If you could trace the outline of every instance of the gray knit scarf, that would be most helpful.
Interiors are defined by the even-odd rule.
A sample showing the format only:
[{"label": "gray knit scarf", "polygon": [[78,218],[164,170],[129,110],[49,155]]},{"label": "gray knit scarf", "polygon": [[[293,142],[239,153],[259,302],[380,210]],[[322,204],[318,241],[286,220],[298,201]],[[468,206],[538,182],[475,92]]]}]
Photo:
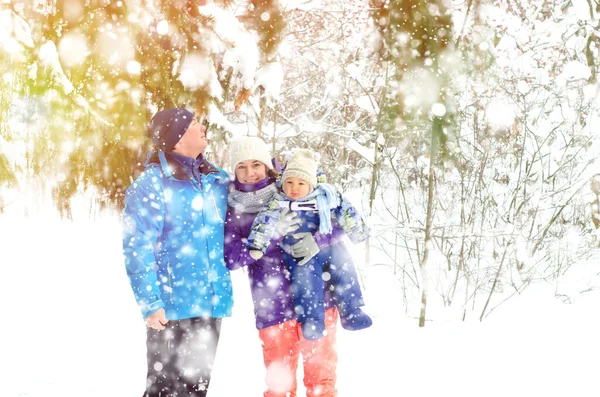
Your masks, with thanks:
[{"label": "gray knit scarf", "polygon": [[273,196],[277,192],[277,188],[273,182],[265,187],[256,191],[246,192],[239,191],[234,188],[230,189],[228,196],[228,205],[237,210],[246,213],[257,213],[261,211],[265,205]]}]

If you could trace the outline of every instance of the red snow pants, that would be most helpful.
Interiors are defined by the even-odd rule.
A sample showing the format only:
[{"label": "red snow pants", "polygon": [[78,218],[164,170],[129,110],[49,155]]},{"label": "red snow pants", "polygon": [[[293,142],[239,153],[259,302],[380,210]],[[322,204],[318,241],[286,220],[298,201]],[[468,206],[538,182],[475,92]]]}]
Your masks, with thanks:
[{"label": "red snow pants", "polygon": [[296,397],[296,372],[300,353],[303,358],[304,382],[307,392],[307,397],[337,397],[337,391],[335,387],[337,362],[336,337],[336,329],[338,314],[336,307],[325,310],[325,323],[327,334],[320,339],[312,341],[304,339],[299,324],[296,320],[292,320],[260,330],[259,335],[262,342],[264,361],[266,369],[266,378],[267,388],[263,397]]}]

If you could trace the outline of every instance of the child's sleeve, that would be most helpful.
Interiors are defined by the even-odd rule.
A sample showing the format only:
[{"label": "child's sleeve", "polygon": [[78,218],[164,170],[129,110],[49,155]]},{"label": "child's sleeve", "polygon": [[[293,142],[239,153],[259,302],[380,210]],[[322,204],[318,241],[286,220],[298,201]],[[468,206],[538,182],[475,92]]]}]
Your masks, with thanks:
[{"label": "child's sleeve", "polygon": [[339,193],[340,205],[332,211],[332,216],[334,217],[353,243],[357,243],[365,240],[369,235],[369,229],[360,214],[352,204]]},{"label": "child's sleeve", "polygon": [[263,210],[259,212],[253,222],[250,233],[246,242],[246,246],[248,250],[256,250],[260,251],[264,254],[269,246],[272,238],[274,237],[276,226],[282,210],[279,206],[279,197],[273,197],[267,204]]},{"label": "child's sleeve", "polygon": [[331,233],[325,234],[319,233],[318,229],[313,233],[313,237],[319,248],[319,251],[329,247],[334,245],[342,241],[345,235],[345,231],[343,229],[338,223],[334,216],[332,219],[332,229]]}]

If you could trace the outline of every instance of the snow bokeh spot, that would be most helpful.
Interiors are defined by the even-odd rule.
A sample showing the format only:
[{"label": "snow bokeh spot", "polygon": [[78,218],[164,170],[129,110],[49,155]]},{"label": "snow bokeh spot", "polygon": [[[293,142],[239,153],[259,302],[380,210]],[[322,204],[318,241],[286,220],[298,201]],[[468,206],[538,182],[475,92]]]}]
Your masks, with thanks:
[{"label": "snow bokeh spot", "polygon": [[191,205],[194,210],[198,211],[202,210],[203,206],[203,200],[202,196],[198,195],[192,201]]},{"label": "snow bokeh spot", "polygon": [[435,103],[432,107],[431,110],[432,114],[437,117],[443,117],[446,113],[446,108],[443,104],[439,103]]},{"label": "snow bokeh spot", "polygon": [[58,52],[62,64],[66,66],[73,66],[82,64],[90,53],[88,42],[84,34],[80,32],[69,32],[63,36],[58,45]]},{"label": "snow bokeh spot", "polygon": [[267,368],[266,381],[268,387],[271,391],[275,393],[282,394],[290,390],[293,384],[293,376],[290,368],[280,361],[275,361]]},{"label": "snow bokeh spot", "polygon": [[139,75],[141,72],[141,66],[139,62],[131,60],[127,62],[126,67],[127,72],[132,75]]},{"label": "snow bokeh spot", "polygon": [[162,20],[158,22],[156,26],[156,31],[160,36],[164,35],[168,33],[169,26],[167,21],[166,20]]},{"label": "snow bokeh spot", "polygon": [[510,127],[513,123],[515,119],[515,113],[512,107],[508,104],[500,100],[492,100],[488,106],[486,110],[487,121],[490,126],[500,129],[504,129]]}]

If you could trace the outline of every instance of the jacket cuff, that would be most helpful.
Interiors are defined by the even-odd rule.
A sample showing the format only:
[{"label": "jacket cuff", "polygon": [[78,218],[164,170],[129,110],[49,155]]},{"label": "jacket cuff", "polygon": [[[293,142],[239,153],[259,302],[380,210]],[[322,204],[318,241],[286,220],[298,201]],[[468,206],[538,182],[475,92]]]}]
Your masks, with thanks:
[{"label": "jacket cuff", "polygon": [[265,254],[269,253],[275,249],[279,249],[280,248],[280,244],[283,239],[283,237],[281,236],[274,236],[270,241],[270,243],[266,248],[264,252],[264,254]]},{"label": "jacket cuff", "polygon": [[144,303],[140,304],[140,305],[142,312],[143,317],[145,318],[155,312],[162,308],[166,307],[165,306],[164,302],[162,300],[158,300],[149,304]]}]

